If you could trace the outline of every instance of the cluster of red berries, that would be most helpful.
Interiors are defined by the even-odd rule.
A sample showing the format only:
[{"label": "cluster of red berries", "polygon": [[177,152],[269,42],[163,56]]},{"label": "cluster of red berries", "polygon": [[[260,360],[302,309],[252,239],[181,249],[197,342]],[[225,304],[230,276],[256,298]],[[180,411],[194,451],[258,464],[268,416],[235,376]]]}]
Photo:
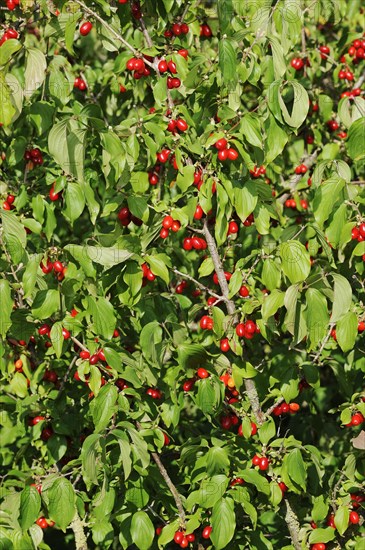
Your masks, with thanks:
[{"label": "cluster of red berries", "polygon": [[303,59],[298,57],[296,57],[291,60],[291,67],[295,69],[297,71],[301,70],[304,67],[305,63]]},{"label": "cluster of red berries", "polygon": [[43,263],[43,260],[40,264],[41,270],[42,268],[43,273],[48,274],[54,271],[57,276],[58,280],[62,280],[65,276],[67,271],[67,267],[62,264],[59,260],[52,262],[48,259],[46,264]]},{"label": "cluster of red berries", "polygon": [[356,227],[353,228],[351,232],[352,240],[356,240],[359,242],[364,241],[365,239],[365,222],[362,223]]},{"label": "cluster of red berries", "polygon": [[164,33],[165,38],[170,38],[188,34],[189,30],[189,26],[185,23],[174,23],[170,29],[167,29]]},{"label": "cluster of red berries", "polygon": [[92,23],[89,21],[84,21],[80,26],[79,31],[82,36],[85,36],[89,34],[93,27]]},{"label": "cluster of red berries", "polygon": [[12,11],[20,4],[20,0],[7,0],[6,3],[7,8],[11,11]]},{"label": "cluster of red berries", "polygon": [[96,365],[99,361],[104,362],[106,362],[106,359],[105,354],[103,349],[98,349],[95,353],[91,355],[89,351],[82,349],[79,354],[81,359],[86,360],[88,360],[90,365]]},{"label": "cluster of red berries", "polygon": [[236,333],[239,338],[251,339],[254,337],[255,333],[259,333],[260,331],[259,327],[257,326],[255,322],[251,320],[248,320],[244,323],[239,323],[236,327]]},{"label": "cluster of red berries", "polygon": [[354,89],[350,91],[346,91],[342,93],[340,97],[342,98],[347,97],[351,99],[361,95],[361,89],[359,88],[354,88]]},{"label": "cluster of red berries", "polygon": [[344,80],[353,81],[354,79],[354,75],[352,71],[351,71],[347,68],[340,70],[338,76],[340,80]]},{"label": "cluster of red berries", "polygon": [[229,160],[233,161],[237,160],[238,156],[238,152],[234,149],[230,147],[228,147],[228,143],[226,139],[224,138],[220,138],[214,145],[214,146],[218,151],[218,158],[220,161],[224,161]]},{"label": "cluster of red berries", "polygon": [[55,524],[55,522],[51,520],[48,519],[48,521],[45,517],[41,517],[36,520],[36,524],[43,529],[45,529],[49,527],[53,527]]},{"label": "cluster of red berries", "polygon": [[193,184],[200,190],[201,187],[203,183],[203,179],[202,178],[203,174],[203,170],[200,168],[198,168],[194,173],[194,180]]},{"label": "cluster of red berries", "polygon": [[34,165],[42,165],[43,163],[43,157],[41,152],[39,148],[33,148],[29,150],[26,150],[24,154],[24,159],[29,162],[28,163],[27,165],[28,169],[32,169]]},{"label": "cluster of red berries", "polygon": [[147,263],[145,263],[141,265],[141,266],[143,274],[143,287],[149,281],[151,282],[155,280],[156,277],[148,266]]},{"label": "cluster of red berries", "polygon": [[357,426],[361,425],[364,421],[364,417],[362,413],[358,412],[356,412],[356,413],[352,415],[351,421],[347,424],[344,426],[348,427]]},{"label": "cluster of red berries", "polygon": [[[225,386],[225,400],[228,404],[232,404],[238,402],[239,393],[235,386],[235,383],[233,378],[229,373],[225,373],[219,377]],[[235,420],[232,420],[232,424],[235,425],[237,424]],[[241,425],[238,430],[239,432],[243,430]]]},{"label": "cluster of red berries", "polygon": [[166,215],[168,216],[165,216],[162,222],[162,228],[160,232],[160,237],[164,239],[165,239],[169,236],[169,232],[170,228],[173,232],[178,232],[181,226],[180,222],[178,220],[174,220],[170,215]]},{"label": "cluster of red berries", "polygon": [[145,63],[142,58],[137,58],[133,57],[128,60],[126,64],[126,68],[130,71],[134,71],[133,73],[133,77],[137,80],[143,77],[146,77],[150,75],[150,71],[148,67],[146,67]]},{"label": "cluster of red berries", "polygon": [[252,462],[253,466],[258,466],[261,471],[265,471],[268,469],[270,461],[269,460],[266,456],[260,456],[256,454],[252,459]]},{"label": "cluster of red berries", "polygon": [[352,43],[348,50],[348,54],[352,57],[354,58],[354,62],[357,63],[362,59],[365,59],[365,40],[355,39]]},{"label": "cluster of red berries", "polygon": [[148,388],[146,392],[150,397],[157,400],[162,398],[162,393],[159,389],[153,388]]},{"label": "cluster of red berries", "polygon": [[174,538],[174,542],[182,548],[187,548],[190,542],[194,542],[195,541],[195,537],[194,533],[189,534],[185,535],[185,532],[180,530],[175,533]]},{"label": "cluster of red berries", "polygon": [[205,38],[211,38],[213,33],[209,25],[205,23],[200,25],[200,37]]},{"label": "cluster of red berries", "polygon": [[17,39],[19,35],[17,31],[15,29],[9,28],[3,35],[0,40],[0,46],[6,41],[10,39]]},{"label": "cluster of red berries", "polygon": [[[285,204],[285,207],[293,209],[297,209],[297,205],[295,199],[287,199],[284,204]],[[300,202],[301,207],[306,210],[307,208],[308,210],[308,201],[304,199],[301,199]]]},{"label": "cluster of red berries", "polygon": [[254,168],[253,169],[249,171],[251,176],[255,179],[256,179],[266,174],[266,168],[263,166],[259,166],[261,167],[254,166]]},{"label": "cluster of red berries", "polygon": [[300,408],[300,405],[294,402],[293,403],[289,403],[283,402],[283,403],[275,407],[273,411],[273,415],[276,416],[280,416],[284,414],[293,413],[291,414],[298,412]]},{"label": "cluster of red berries", "polygon": [[15,200],[15,196],[11,194],[9,194],[3,204],[3,209],[9,211],[14,209],[15,208],[13,205],[13,204]]},{"label": "cluster of red berries", "polygon": [[172,119],[171,118],[166,129],[174,135],[176,135],[177,131],[179,131],[182,133],[188,130],[188,125],[187,123],[184,119],[180,118],[176,120]]},{"label": "cluster of red berries", "polygon": [[359,508],[361,503],[365,501],[365,496],[358,494],[350,494],[351,499],[352,503],[352,507],[357,509],[358,508]]},{"label": "cluster of red berries", "polygon": [[132,214],[127,206],[125,206],[120,209],[118,213],[118,218],[122,226],[126,227],[127,226],[132,222],[137,226],[141,226],[143,222],[142,221],[142,220],[133,215]]},{"label": "cluster of red berries", "polygon": [[200,320],[200,328],[204,330],[212,330],[214,325],[213,318],[207,315],[204,315]]},{"label": "cluster of red berries", "polygon": [[[232,275],[230,272],[224,271],[224,275],[227,282],[231,279]],[[218,285],[219,283],[219,281],[217,273],[214,273],[213,276],[213,280],[214,284]]]},{"label": "cluster of red berries", "polygon": [[187,281],[183,280],[175,286],[175,293],[178,294],[183,294],[184,291],[187,286]]},{"label": "cluster of red berries", "polygon": [[198,250],[204,250],[207,248],[207,244],[205,240],[205,239],[195,236],[190,237],[184,238],[183,243],[183,248],[184,250],[189,251],[193,249]]},{"label": "cluster of red berries", "polygon": [[80,90],[80,91],[84,91],[87,89],[87,85],[85,81],[82,77],[76,77],[74,83],[74,88],[76,88]]},{"label": "cluster of red berries", "polygon": [[252,214],[250,214],[244,222],[245,223],[243,223],[245,227],[248,227],[252,225],[253,222],[254,224],[254,215]]},{"label": "cluster of red berries", "polygon": [[307,166],[305,164],[301,164],[297,166],[294,171],[296,172],[294,173],[298,175],[302,174],[305,174],[308,170]]},{"label": "cluster of red berries", "polygon": [[230,414],[221,416],[220,421],[221,427],[225,430],[229,430],[233,427],[237,426],[239,423],[239,418],[233,413],[234,414]]},{"label": "cluster of red berries", "polygon": [[115,381],[115,386],[121,391],[125,389],[129,388],[129,387],[125,380],[120,378]]}]

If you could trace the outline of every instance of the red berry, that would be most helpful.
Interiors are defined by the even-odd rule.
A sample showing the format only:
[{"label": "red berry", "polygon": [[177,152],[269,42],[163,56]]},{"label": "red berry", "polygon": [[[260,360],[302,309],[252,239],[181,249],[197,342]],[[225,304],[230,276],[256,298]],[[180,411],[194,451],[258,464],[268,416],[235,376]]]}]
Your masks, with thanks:
[{"label": "red berry", "polygon": [[351,511],[349,517],[349,523],[354,524],[358,524],[360,519],[359,514],[357,512],[353,511]]},{"label": "red berry", "polygon": [[268,469],[269,463],[269,461],[267,457],[262,457],[260,460],[258,465],[260,470],[264,471]]},{"label": "red berry", "polygon": [[241,297],[245,297],[244,298],[249,296],[249,289],[244,285],[242,285],[239,290],[239,293]]},{"label": "red berry", "polygon": [[195,378],[191,378],[193,379],[186,380],[183,384],[183,390],[186,392],[191,391],[195,383]]},{"label": "red berry", "polygon": [[62,334],[65,340],[70,338],[70,333],[66,328],[62,328]]},{"label": "red berry", "polygon": [[224,138],[222,138],[218,140],[214,145],[216,148],[216,149],[220,151],[226,149],[228,144],[226,139]]},{"label": "red berry", "polygon": [[178,49],[178,54],[185,58],[186,60],[188,57],[188,52],[189,54],[188,50],[184,49],[180,49],[179,51]]},{"label": "red berry", "polygon": [[57,194],[54,189],[54,185],[52,185],[51,189],[50,187],[49,196],[50,200],[53,202],[58,200],[60,196],[58,192]]},{"label": "red berry", "polygon": [[187,538],[187,537],[184,536],[180,544],[180,547],[183,548],[187,548],[189,544],[189,542]]},{"label": "red berry", "polygon": [[82,350],[80,353],[80,357],[85,360],[90,358],[90,352],[86,350]]},{"label": "red berry", "polygon": [[39,335],[43,336],[44,335],[49,334],[51,329],[50,330],[50,326],[47,324],[43,324],[38,330]]},{"label": "red berry", "polygon": [[185,23],[182,23],[181,26],[181,33],[184,34],[188,34],[189,30],[189,26]]},{"label": "red berry", "polygon": [[48,527],[48,523],[46,519],[47,518],[41,517],[36,520],[36,524],[42,529],[46,529]]},{"label": "red berry", "polygon": [[47,427],[43,429],[41,433],[41,439],[44,441],[48,441],[52,436],[54,432],[53,431],[51,427]]},{"label": "red berry", "polygon": [[160,231],[160,236],[162,239],[166,239],[169,235],[169,229],[163,228]]},{"label": "red berry", "polygon": [[358,228],[360,235],[364,237],[365,239],[365,223],[361,223]]},{"label": "red berry", "polygon": [[359,333],[364,331],[365,329],[365,322],[363,321],[359,321],[358,324],[358,331]]},{"label": "red berry", "polygon": [[168,69],[172,74],[176,74],[177,72],[176,64],[172,61],[171,60],[166,64],[168,65]]},{"label": "red berry", "polygon": [[361,413],[357,412],[352,416],[351,423],[352,426],[357,426],[363,423],[364,421],[364,417]]},{"label": "red berry", "polygon": [[59,261],[55,261],[53,264],[53,268],[55,272],[60,273],[62,272],[64,267],[62,263]]},{"label": "red berry", "polygon": [[174,220],[173,219],[170,215],[168,215],[164,217],[162,224],[163,228],[168,229],[170,229],[172,225]]},{"label": "red berry", "polygon": [[164,73],[168,71],[168,65],[166,61],[167,60],[161,60],[158,65],[158,69],[160,73]]},{"label": "red berry", "polygon": [[233,161],[237,160],[238,156],[239,156],[237,151],[234,149],[233,148],[229,148],[228,150],[227,148],[227,158],[232,161]]},{"label": "red berry", "polygon": [[193,247],[192,240],[191,238],[185,238],[183,241],[183,249],[186,250],[192,250]]},{"label": "red berry", "polygon": [[174,35],[177,36],[181,35],[182,33],[181,25],[177,23],[176,23],[172,26],[171,30]]},{"label": "red berry", "polygon": [[85,36],[89,34],[92,29],[93,25],[92,24],[90,21],[85,21],[87,22],[82,23],[80,27],[80,34],[83,36]]},{"label": "red berry", "polygon": [[222,149],[224,150],[219,150],[218,154],[218,158],[220,161],[224,161],[227,160],[228,156],[228,150],[226,149]]},{"label": "red berry", "polygon": [[211,526],[207,526],[203,529],[202,534],[202,538],[207,539],[209,539],[212,532],[212,528]]},{"label": "red berry", "polygon": [[188,125],[184,119],[177,119],[176,124],[178,130],[182,132],[184,132],[188,129]]},{"label": "red berry", "polygon": [[239,323],[236,327],[236,332],[237,336],[241,338],[244,337],[245,333],[245,324],[243,323]]},{"label": "red berry", "polygon": [[174,536],[174,542],[178,544],[180,544],[182,541],[184,537],[184,535],[181,531],[177,531]]},{"label": "red berry", "polygon": [[234,221],[230,221],[229,223],[228,230],[228,235],[233,234],[237,234],[239,230],[239,228],[238,224]]},{"label": "red berry", "polygon": [[209,377],[209,374],[207,370],[201,367],[197,370],[197,374],[199,378],[204,379]]},{"label": "red berry", "polygon": [[254,466],[258,466],[260,463],[260,461],[262,457],[260,457],[257,455],[255,455],[252,459],[252,463]]},{"label": "red berry", "polygon": [[194,215],[194,219],[199,220],[203,217],[204,213],[204,212],[201,206],[198,204],[195,211]]},{"label": "red berry", "polygon": [[230,350],[230,346],[229,341],[228,339],[222,339],[220,342],[220,348],[223,353],[228,352]]}]

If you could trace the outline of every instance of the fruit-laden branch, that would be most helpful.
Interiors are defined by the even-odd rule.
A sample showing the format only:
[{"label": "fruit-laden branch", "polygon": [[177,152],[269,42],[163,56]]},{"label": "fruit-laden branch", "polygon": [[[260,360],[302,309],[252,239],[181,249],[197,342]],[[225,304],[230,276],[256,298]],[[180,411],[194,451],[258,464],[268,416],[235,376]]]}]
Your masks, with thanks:
[{"label": "fruit-laden branch", "polygon": [[87,539],[84,530],[84,525],[79,516],[77,512],[76,512],[73,520],[71,524],[71,527],[73,531],[75,536],[75,540],[76,550],[88,550],[87,541]]},{"label": "fruit-laden branch", "polygon": [[299,536],[300,526],[297,516],[293,510],[287,497],[285,498],[286,510],[285,521],[288,527],[293,547],[297,550],[301,550],[301,545],[299,540]]},{"label": "fruit-laden branch", "polygon": [[[203,231],[218,279],[222,294],[225,299],[228,313],[233,316],[233,321],[237,318],[234,302],[229,297],[229,288],[224,274],[224,270],[217,248],[215,240],[209,230],[207,219],[206,219],[203,227]],[[257,423],[260,425],[264,422],[264,415],[260,405],[258,394],[254,381],[251,379],[245,379],[244,382],[246,393],[250,403]]]},{"label": "fruit-laden branch", "polygon": [[[172,481],[159,456],[156,452],[151,452],[151,455],[158,468],[168,487],[174,499],[177,508],[180,521],[180,525],[183,530],[185,530],[186,522],[186,518],[184,508],[182,502],[181,497]],[[142,429],[141,423],[137,422],[136,423],[138,430]]]},{"label": "fruit-laden branch", "polygon": [[[97,20],[118,40],[136,56],[140,55],[138,51],[117,32],[112,26],[105,22],[103,18],[99,16],[96,12],[88,7],[80,0],[72,0],[77,4],[87,13],[92,16]],[[154,64],[144,58],[144,63],[154,69]]]},{"label": "fruit-laden branch", "polygon": [[[303,176],[303,174],[299,174],[292,177],[288,183],[288,191],[290,192],[284,194],[278,199],[280,203],[284,204],[285,202],[295,190],[297,185]],[[317,149],[310,155],[304,158],[301,164],[304,164],[309,170],[315,162],[320,151]]]},{"label": "fruit-laden branch", "polygon": [[193,277],[188,274],[184,273],[180,271],[173,267],[172,271],[176,274],[185,278],[193,282],[198,287],[203,290],[207,292],[212,296],[216,298],[217,298],[217,300],[226,302],[228,301],[226,297],[220,295],[214,292],[208,287],[201,283]]}]

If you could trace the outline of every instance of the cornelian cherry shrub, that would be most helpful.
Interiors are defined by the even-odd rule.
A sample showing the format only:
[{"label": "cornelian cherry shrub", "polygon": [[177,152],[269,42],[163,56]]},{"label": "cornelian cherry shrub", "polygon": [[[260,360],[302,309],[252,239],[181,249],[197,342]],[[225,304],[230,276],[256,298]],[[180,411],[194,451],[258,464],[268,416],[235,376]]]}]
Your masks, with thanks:
[{"label": "cornelian cherry shrub", "polygon": [[364,549],[364,495],[365,247],[365,61],[364,10],[359,0],[213,0],[0,1],[0,120],[1,276],[0,281],[1,387],[0,549],[5,550],[109,549],[358,550]]}]

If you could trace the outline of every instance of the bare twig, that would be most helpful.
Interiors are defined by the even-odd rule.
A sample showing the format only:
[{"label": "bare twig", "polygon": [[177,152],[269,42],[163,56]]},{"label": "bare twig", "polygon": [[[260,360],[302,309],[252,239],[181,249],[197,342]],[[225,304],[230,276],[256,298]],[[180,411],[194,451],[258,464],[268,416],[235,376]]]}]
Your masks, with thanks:
[{"label": "bare twig", "polygon": [[204,285],[197,280],[193,277],[176,269],[177,268],[173,268],[172,271],[176,274],[185,278],[193,282],[198,287],[203,290],[207,292],[212,296],[218,299],[218,300],[227,302],[227,298],[219,295],[214,292],[208,287]]},{"label": "bare twig", "polygon": [[76,550],[88,550],[87,541],[87,539],[84,530],[84,524],[80,518],[78,514],[78,512],[76,512],[73,520],[70,526],[71,526],[75,536],[75,540]]},{"label": "bare twig", "polygon": [[[300,174],[292,177],[287,184],[288,193],[284,194],[278,199],[280,203],[284,204],[285,202],[295,190],[298,183],[304,175]],[[319,153],[319,148],[310,155],[304,158],[302,162],[309,170],[312,167],[316,160]]]},{"label": "bare twig", "polygon": [[312,362],[317,363],[323,350],[329,339],[331,335],[331,333],[335,325],[335,323],[331,323],[330,326],[329,330],[320,347],[317,353],[312,360]]},{"label": "bare twig", "polygon": [[87,347],[79,341],[76,337],[72,336],[71,335],[71,340],[83,350],[88,351],[89,351]]},{"label": "bare twig", "polygon": [[[215,269],[223,297],[226,299],[225,301],[228,313],[233,316],[234,321],[236,317],[235,304],[229,297],[229,288],[224,273],[223,267],[217,248],[215,240],[209,230],[207,220],[205,220],[203,230],[209,251],[212,258]],[[258,394],[254,381],[251,379],[245,379],[244,382],[246,393],[252,408],[253,413],[256,419],[256,421],[260,426],[264,421],[264,415],[260,405]]]},{"label": "bare twig", "polygon": [[77,356],[75,355],[70,363],[70,364],[60,384],[58,394],[59,396],[61,392],[62,392],[66,382],[77,359]]}]

